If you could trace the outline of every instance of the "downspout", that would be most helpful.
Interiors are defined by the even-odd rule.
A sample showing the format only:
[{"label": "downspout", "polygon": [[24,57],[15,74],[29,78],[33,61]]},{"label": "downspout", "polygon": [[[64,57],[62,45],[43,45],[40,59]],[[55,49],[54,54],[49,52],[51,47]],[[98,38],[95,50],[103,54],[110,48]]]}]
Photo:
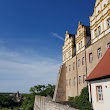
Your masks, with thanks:
[{"label": "downspout", "polygon": [[77,81],[77,96],[79,95],[78,91],[79,93],[78,88],[78,73],[77,62],[77,53],[76,56],[76,69]]}]

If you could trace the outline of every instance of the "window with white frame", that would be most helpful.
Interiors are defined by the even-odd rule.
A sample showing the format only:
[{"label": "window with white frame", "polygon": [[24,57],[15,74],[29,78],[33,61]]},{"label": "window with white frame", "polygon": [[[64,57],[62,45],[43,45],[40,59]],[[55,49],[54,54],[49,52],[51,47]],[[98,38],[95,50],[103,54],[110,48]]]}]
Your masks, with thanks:
[{"label": "window with white frame", "polygon": [[110,42],[107,43],[107,48],[109,48],[110,46]]},{"label": "window with white frame", "polygon": [[89,53],[89,62],[91,63],[93,61],[93,57],[92,53]]},{"label": "window with white frame", "polygon": [[96,86],[97,99],[97,101],[103,101],[103,95],[102,86]]},{"label": "window with white frame", "polygon": [[79,84],[81,84],[81,76],[79,76]]},{"label": "window with white frame", "polygon": [[101,58],[102,56],[101,48],[98,48],[97,53],[98,58]]},{"label": "window with white frame", "polygon": [[84,56],[82,59],[82,65],[84,65]]},{"label": "window with white frame", "polygon": [[107,24],[109,28],[110,26],[110,17],[108,20],[107,18]]}]

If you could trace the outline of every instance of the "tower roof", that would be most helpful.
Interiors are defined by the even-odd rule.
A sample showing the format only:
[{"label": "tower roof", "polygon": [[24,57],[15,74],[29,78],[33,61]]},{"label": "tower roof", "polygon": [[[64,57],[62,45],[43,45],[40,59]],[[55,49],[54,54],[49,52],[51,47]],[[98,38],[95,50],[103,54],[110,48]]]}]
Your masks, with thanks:
[{"label": "tower roof", "polygon": [[110,48],[109,48],[106,53],[105,53],[103,57],[97,65],[90,74],[87,78],[86,81],[89,81],[101,79],[110,77]]}]

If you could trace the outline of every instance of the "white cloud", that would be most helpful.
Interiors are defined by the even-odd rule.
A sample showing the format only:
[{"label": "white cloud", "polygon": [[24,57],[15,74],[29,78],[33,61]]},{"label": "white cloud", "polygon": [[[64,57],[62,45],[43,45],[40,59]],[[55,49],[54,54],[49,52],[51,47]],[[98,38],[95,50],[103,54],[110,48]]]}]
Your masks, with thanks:
[{"label": "white cloud", "polygon": [[40,55],[32,56],[26,56],[22,54],[15,52],[8,51],[6,50],[0,49],[0,83],[0,92],[17,92],[15,91],[20,90],[22,92],[28,92],[29,88],[32,86],[39,84],[49,84],[47,83],[55,84],[57,79],[57,76],[60,64],[57,60],[49,58],[38,56]]},{"label": "white cloud", "polygon": [[63,41],[64,41],[64,38],[55,33],[51,33],[53,37],[57,38]]}]

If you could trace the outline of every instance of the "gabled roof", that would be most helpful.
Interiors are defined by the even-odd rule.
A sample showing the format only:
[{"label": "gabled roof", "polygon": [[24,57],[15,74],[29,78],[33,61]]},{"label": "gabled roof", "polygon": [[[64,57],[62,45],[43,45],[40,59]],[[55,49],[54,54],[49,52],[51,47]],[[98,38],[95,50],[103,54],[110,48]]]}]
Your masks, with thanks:
[{"label": "gabled roof", "polygon": [[103,57],[94,69],[87,78],[86,81],[89,81],[101,79],[110,77],[110,48],[109,48]]}]

